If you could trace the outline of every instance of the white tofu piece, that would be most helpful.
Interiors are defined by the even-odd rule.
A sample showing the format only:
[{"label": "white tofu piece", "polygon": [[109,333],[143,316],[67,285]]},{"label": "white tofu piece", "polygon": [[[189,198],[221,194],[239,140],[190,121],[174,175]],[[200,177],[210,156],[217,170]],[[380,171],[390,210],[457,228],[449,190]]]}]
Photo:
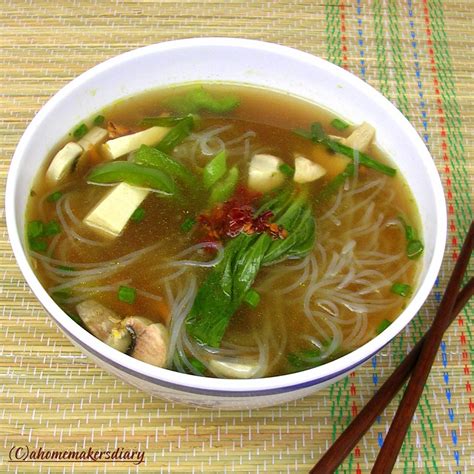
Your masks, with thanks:
[{"label": "white tofu piece", "polygon": [[69,142],[55,155],[46,172],[46,179],[57,183],[62,180],[72,169],[75,162],[83,152],[83,148],[78,144],[74,142]]},{"label": "white tofu piece", "polygon": [[250,189],[263,193],[271,190],[281,185],[284,181],[285,177],[279,169],[280,165],[284,163],[280,158],[267,154],[257,154],[252,157],[250,163],[249,170],[248,185]]},{"label": "white tofu piece", "polygon": [[243,379],[247,379],[252,377],[257,374],[258,369],[259,371],[259,366],[257,361],[250,361],[246,363],[236,362],[231,362],[215,360],[211,360],[209,363],[209,368],[216,376],[226,378]]},{"label": "white tofu piece", "polygon": [[320,178],[326,174],[326,169],[320,165],[298,154],[295,158],[295,168],[294,181],[298,183],[306,183],[314,181]]},{"label": "white tofu piece", "polygon": [[86,152],[91,146],[95,146],[103,142],[108,136],[108,131],[102,128],[98,127],[93,127],[88,133],[76,143],[81,146]]},{"label": "white tofu piece", "polygon": [[142,145],[147,145],[151,146],[156,144],[167,134],[170,128],[155,126],[143,131],[113,139],[108,141],[102,146],[104,154],[108,159],[113,160],[133,151],[137,149]]},{"label": "white tofu piece", "polygon": [[107,235],[115,238],[122,232],[134,211],[139,207],[150,191],[147,189],[129,185],[126,183],[121,183],[113,188],[86,216],[83,221],[87,225]]},{"label": "white tofu piece", "polygon": [[359,127],[354,130],[350,136],[346,138],[341,140],[341,143],[362,152],[366,152],[374,139],[375,135],[375,128],[366,122],[363,122]]}]

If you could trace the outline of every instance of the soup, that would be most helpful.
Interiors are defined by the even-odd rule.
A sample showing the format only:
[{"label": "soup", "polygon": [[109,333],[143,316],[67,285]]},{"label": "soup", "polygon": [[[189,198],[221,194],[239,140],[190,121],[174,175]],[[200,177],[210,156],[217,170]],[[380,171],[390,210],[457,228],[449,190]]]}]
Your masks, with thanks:
[{"label": "soup", "polygon": [[35,273],[49,293],[70,317],[102,341],[134,358],[165,368],[201,376],[239,378],[266,377],[313,368],[352,351],[383,331],[403,310],[415,288],[423,245],[417,232],[419,220],[410,190],[387,156],[375,146],[375,128],[369,124],[352,125],[310,103],[281,93],[239,85],[196,84],[149,92],[116,103],[78,126],[48,157],[32,188],[28,204],[26,237]]}]

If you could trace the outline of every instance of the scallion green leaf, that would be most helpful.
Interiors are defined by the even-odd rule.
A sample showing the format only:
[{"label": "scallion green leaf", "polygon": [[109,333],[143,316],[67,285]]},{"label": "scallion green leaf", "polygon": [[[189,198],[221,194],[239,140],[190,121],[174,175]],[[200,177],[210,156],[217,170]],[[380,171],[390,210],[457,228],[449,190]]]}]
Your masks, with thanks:
[{"label": "scallion green leaf", "polygon": [[63,195],[64,194],[60,191],[56,191],[52,193],[47,197],[47,201],[51,203],[57,202]]},{"label": "scallion green leaf", "polygon": [[34,220],[34,221],[29,222],[27,226],[27,234],[30,239],[33,239],[42,236],[44,232],[44,223],[38,220]]},{"label": "scallion green leaf", "polygon": [[85,123],[83,123],[77,127],[73,132],[73,137],[78,140],[84,136],[85,136],[89,129]]},{"label": "scallion green leaf", "polygon": [[194,226],[196,223],[195,219],[188,217],[183,222],[180,227],[181,231],[185,233],[189,232]]},{"label": "scallion green leaf", "polygon": [[217,203],[226,201],[234,194],[237,184],[239,176],[239,172],[238,168],[234,166],[234,167],[230,169],[226,176],[220,180],[212,186],[211,193],[209,198],[209,202],[211,206]]},{"label": "scallion green leaf", "polygon": [[206,369],[205,365],[199,360],[197,358],[191,357],[190,356],[189,361],[194,368],[201,374],[203,375],[205,373]]},{"label": "scallion green leaf", "polygon": [[224,150],[219,153],[210,161],[205,165],[203,172],[203,180],[204,186],[208,189],[213,185],[221,178],[223,177],[227,170],[227,166],[226,162],[227,156],[225,150]]},{"label": "scallion green leaf", "polygon": [[391,290],[392,293],[399,295],[403,297],[407,297],[411,296],[412,292],[412,288],[409,284],[399,283],[397,282],[392,285]]},{"label": "scallion green leaf", "polygon": [[257,307],[260,301],[260,295],[256,290],[252,289],[248,290],[244,297],[244,302],[245,302],[252,307],[255,308]]},{"label": "scallion green leaf", "polygon": [[95,126],[99,126],[103,124],[105,121],[105,117],[102,115],[98,115],[94,118],[93,123]]},{"label": "scallion green leaf", "polygon": [[336,118],[331,121],[331,126],[332,126],[336,129],[341,131],[347,129],[349,126],[349,124],[341,119],[337,118]]},{"label": "scallion green leaf", "polygon": [[408,258],[411,259],[415,259],[417,258],[423,253],[424,247],[421,241],[419,240],[412,240],[407,243],[407,247],[406,249]]},{"label": "scallion green leaf", "polygon": [[376,334],[378,335],[380,334],[391,325],[391,321],[385,319],[381,321],[381,323],[377,326],[376,330]]},{"label": "scallion green leaf", "polygon": [[130,218],[133,222],[138,223],[142,221],[144,219],[145,215],[145,211],[143,208],[139,207],[132,213],[132,214]]},{"label": "scallion green leaf", "polygon": [[415,229],[407,223],[405,219],[401,216],[398,217],[404,228],[405,232],[405,236],[407,241],[406,252],[409,259],[415,259],[419,257],[423,253],[424,249],[424,245],[417,237],[417,233]]},{"label": "scallion green leaf", "polygon": [[47,247],[47,245],[46,241],[40,238],[29,238],[29,241],[28,239],[30,249],[37,252],[42,252],[46,251]]},{"label": "scallion green leaf", "polygon": [[51,295],[54,300],[60,303],[69,298],[72,296],[72,290],[68,288],[60,290],[54,291]]},{"label": "scallion green leaf", "polygon": [[58,222],[54,220],[52,220],[47,223],[44,226],[43,236],[47,237],[59,234],[61,232],[61,228]]},{"label": "scallion green leaf", "polygon": [[316,122],[312,124],[311,123],[310,132],[302,129],[295,129],[293,132],[298,135],[310,140],[314,143],[320,143],[325,145],[334,152],[342,154],[352,159],[352,160],[357,159],[359,164],[377,171],[392,177],[397,173],[395,169],[380,162],[361,152],[328,137],[320,123]]},{"label": "scallion green leaf", "polygon": [[292,167],[285,163],[284,163],[279,166],[279,168],[280,172],[289,177],[293,177],[294,173],[295,175],[295,171]]},{"label": "scallion green leaf", "polygon": [[125,286],[120,286],[118,292],[118,297],[119,301],[124,302],[129,304],[133,304],[135,302],[136,298],[136,289],[131,287]]}]

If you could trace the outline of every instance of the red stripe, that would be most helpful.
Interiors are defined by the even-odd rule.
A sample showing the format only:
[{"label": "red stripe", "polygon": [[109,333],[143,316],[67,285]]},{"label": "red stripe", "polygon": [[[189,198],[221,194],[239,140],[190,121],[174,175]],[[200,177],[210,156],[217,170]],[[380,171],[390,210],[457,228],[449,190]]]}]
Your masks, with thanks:
[{"label": "red stripe", "polygon": [[[446,183],[446,190],[448,205],[448,212],[449,228],[451,233],[456,233],[456,224],[454,219],[455,211],[453,203],[452,182],[449,177],[450,171],[450,162],[446,138],[446,131],[444,127],[446,117],[443,109],[442,100],[439,87],[439,77],[437,69],[433,46],[430,23],[429,8],[428,0],[423,0],[423,5],[424,19],[426,26],[426,30],[429,55],[433,73],[438,76],[433,79],[434,90],[438,109],[439,121],[441,129],[441,133],[443,156],[443,160],[445,164],[445,172],[447,176]],[[459,243],[456,237],[453,236],[451,241],[452,247],[452,260],[456,261],[458,257],[458,248]],[[469,355],[467,351],[463,350],[462,355],[462,359],[465,364],[464,374],[469,377],[469,369],[468,365],[469,359]],[[466,393],[471,393],[471,385],[469,379],[465,384]],[[469,401],[469,408],[471,415],[474,411],[474,405],[471,399]],[[462,331],[461,336],[461,345],[466,345],[466,337]],[[472,429],[474,432],[474,420],[472,420]],[[459,326],[463,325],[460,319]]]}]

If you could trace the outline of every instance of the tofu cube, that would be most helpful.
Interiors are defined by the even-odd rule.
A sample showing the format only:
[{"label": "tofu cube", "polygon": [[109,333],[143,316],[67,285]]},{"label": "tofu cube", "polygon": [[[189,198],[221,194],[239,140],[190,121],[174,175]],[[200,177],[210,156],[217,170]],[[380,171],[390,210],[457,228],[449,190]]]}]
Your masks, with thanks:
[{"label": "tofu cube", "polygon": [[120,235],[127,224],[134,211],[139,207],[150,191],[147,189],[131,186],[125,183],[121,183],[113,188],[86,216],[83,221],[87,225],[111,237],[116,237]]},{"label": "tofu cube", "polygon": [[104,154],[108,159],[113,160],[133,151],[137,149],[142,145],[146,145],[151,146],[156,144],[167,134],[170,128],[156,126],[137,133],[120,137],[107,141],[102,147]]}]

